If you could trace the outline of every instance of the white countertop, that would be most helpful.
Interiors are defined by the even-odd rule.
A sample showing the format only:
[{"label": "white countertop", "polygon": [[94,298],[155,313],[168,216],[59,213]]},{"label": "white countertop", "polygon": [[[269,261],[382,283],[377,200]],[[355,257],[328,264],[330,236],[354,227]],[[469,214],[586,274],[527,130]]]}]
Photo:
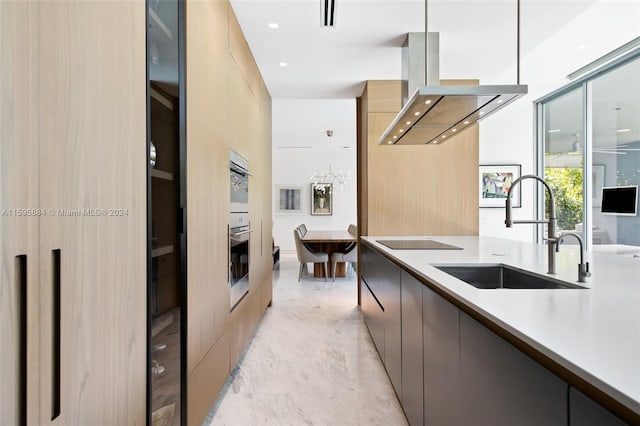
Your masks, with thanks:
[{"label": "white countertop", "polygon": [[[640,258],[604,253],[586,253],[592,275],[585,283],[577,283],[578,246],[562,245],[556,256],[558,273],[555,278],[588,287],[588,289],[512,290],[478,289],[435,268],[430,263],[502,263],[545,275],[547,271],[547,246],[489,237],[394,237],[361,237],[377,249],[428,280],[445,292],[593,385],[640,415]],[[460,247],[465,250],[392,250],[375,241],[379,239],[422,239],[427,238]]]}]

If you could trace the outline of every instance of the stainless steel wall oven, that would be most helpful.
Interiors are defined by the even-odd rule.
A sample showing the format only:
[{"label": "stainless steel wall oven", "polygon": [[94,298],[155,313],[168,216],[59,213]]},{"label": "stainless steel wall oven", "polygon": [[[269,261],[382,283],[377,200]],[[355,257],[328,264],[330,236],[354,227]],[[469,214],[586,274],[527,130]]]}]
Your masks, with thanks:
[{"label": "stainless steel wall oven", "polygon": [[249,180],[248,161],[236,152],[230,151],[230,218],[228,234],[228,252],[229,266],[228,275],[230,287],[230,303],[231,309],[248,293],[249,285],[249,247],[251,231],[249,217],[249,198],[248,194]]}]

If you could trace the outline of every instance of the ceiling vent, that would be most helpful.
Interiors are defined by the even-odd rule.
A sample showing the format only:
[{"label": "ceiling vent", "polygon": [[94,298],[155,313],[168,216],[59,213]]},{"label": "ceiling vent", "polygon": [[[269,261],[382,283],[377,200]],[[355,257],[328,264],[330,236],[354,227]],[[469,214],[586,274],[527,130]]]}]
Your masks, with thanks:
[{"label": "ceiling vent", "polygon": [[326,27],[334,27],[335,19],[335,0],[320,0],[321,8],[321,26]]}]

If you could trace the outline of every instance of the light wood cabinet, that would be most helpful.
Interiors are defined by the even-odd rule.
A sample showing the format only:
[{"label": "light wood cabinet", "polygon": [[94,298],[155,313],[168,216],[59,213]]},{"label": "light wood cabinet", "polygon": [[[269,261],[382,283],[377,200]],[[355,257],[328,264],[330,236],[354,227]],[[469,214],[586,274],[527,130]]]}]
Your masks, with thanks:
[{"label": "light wood cabinet", "polygon": [[[217,397],[228,374],[235,365],[265,308],[271,303],[272,287],[271,128],[271,99],[228,0],[205,0],[185,3],[186,18],[187,126],[187,209],[188,337],[188,424],[201,424]],[[251,226],[250,251],[249,292],[230,313],[229,286],[227,279],[227,226],[229,222],[229,150],[234,150],[248,159],[251,176],[249,180],[249,205]]]},{"label": "light wood cabinet", "polygon": [[[146,181],[145,4],[134,2],[1,2],[0,7],[3,81],[1,159],[2,209],[42,209],[34,218],[2,218],[2,283],[0,308],[2,341],[11,342],[7,352],[3,346],[0,424],[16,424],[25,419],[15,407],[24,407],[28,424],[141,424],[145,422],[146,370],[146,270],[145,266],[146,214]],[[26,285],[26,302],[16,311],[17,291]],[[15,256],[26,255],[26,280],[19,277],[20,263]],[[16,335],[16,320],[27,321],[26,337]],[[20,388],[24,383],[23,361],[27,366],[27,392]],[[18,367],[11,375],[4,369],[6,356],[7,366]],[[26,338],[26,344],[16,351],[15,342]],[[11,95],[4,97],[9,86]]]},{"label": "light wood cabinet", "polygon": [[0,3],[0,69],[2,92],[0,99],[0,343],[0,424],[36,424],[40,423],[39,410],[39,308],[40,282],[38,274],[39,264],[39,216],[27,215],[27,209],[39,208],[38,129],[38,95],[35,84],[38,74],[38,59],[37,42],[32,35],[37,33],[38,23],[38,11],[36,2],[4,2]]}]

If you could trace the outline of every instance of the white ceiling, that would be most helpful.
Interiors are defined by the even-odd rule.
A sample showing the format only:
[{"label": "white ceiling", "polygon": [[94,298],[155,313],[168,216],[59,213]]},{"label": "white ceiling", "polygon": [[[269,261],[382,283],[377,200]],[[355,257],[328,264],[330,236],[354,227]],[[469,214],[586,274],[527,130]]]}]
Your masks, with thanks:
[{"label": "white ceiling", "polygon": [[[258,65],[273,98],[353,98],[361,95],[364,81],[372,79],[400,79],[401,66],[400,47],[407,32],[424,32],[424,0],[336,0],[336,27],[323,29],[320,24],[320,0],[230,0]],[[429,31],[440,32],[440,79],[468,78],[491,79],[493,84],[515,84],[516,74],[504,81],[493,80],[516,62],[516,0],[465,0],[430,0],[429,5]],[[523,55],[556,31],[595,1],[567,0],[557,1],[521,0],[521,42]],[[269,29],[268,23],[279,23],[279,29]],[[287,62],[287,68],[280,67],[279,62]]]}]

